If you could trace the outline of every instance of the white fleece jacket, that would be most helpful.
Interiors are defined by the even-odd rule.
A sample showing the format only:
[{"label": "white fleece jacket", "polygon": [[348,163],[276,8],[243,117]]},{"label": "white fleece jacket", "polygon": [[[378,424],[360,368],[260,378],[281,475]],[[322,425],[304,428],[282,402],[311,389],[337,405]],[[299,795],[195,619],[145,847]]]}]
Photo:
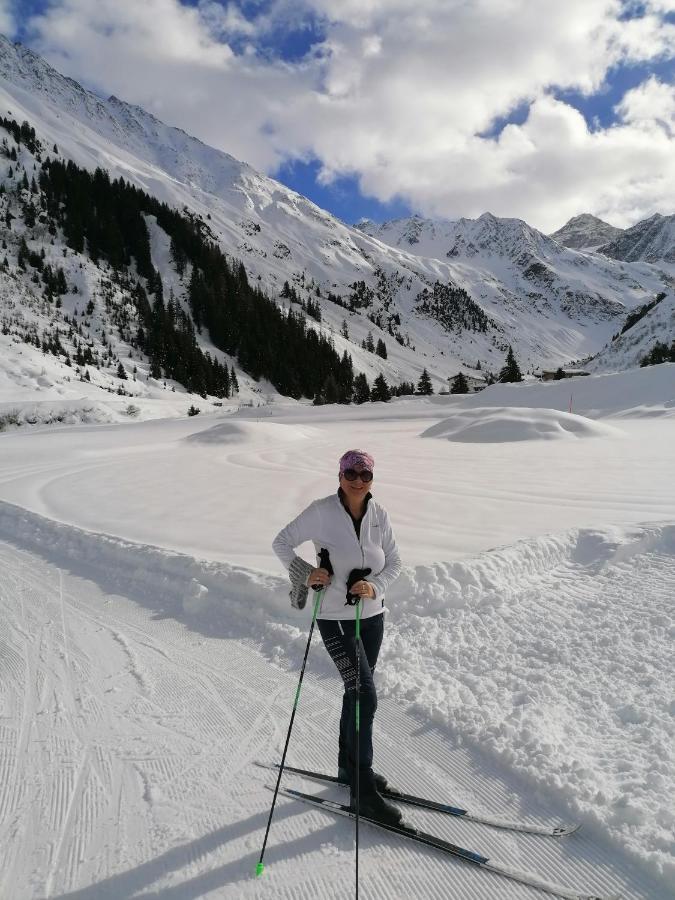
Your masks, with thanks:
[{"label": "white fleece jacket", "polygon": [[361,617],[366,618],[379,614],[384,610],[385,590],[400,574],[402,566],[395,539],[386,510],[370,496],[360,527],[360,538],[356,533],[353,521],[336,493],[312,503],[278,533],[273,542],[273,550],[288,570],[296,555],[294,549],[306,541],[312,541],[318,558],[321,547],[328,550],[334,573],[330,583],[324,592],[317,618],[335,620],[356,618],[356,607],[346,603],[347,581],[350,572],[354,569],[370,568],[372,573],[364,578],[375,588],[375,597],[363,599]]}]

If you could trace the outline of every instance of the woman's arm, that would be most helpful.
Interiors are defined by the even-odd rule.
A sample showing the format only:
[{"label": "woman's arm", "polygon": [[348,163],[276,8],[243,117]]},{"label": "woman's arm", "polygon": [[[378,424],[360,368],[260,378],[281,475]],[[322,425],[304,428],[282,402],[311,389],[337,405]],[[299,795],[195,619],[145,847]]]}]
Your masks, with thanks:
[{"label": "woman's arm", "polygon": [[313,539],[316,535],[316,518],[314,514],[314,504],[311,504],[281,530],[274,539],[272,546],[275,553],[286,568],[290,570],[291,565],[297,557],[293,549],[305,542]]},{"label": "woman's arm", "polygon": [[368,576],[367,581],[375,588],[375,597],[381,597],[385,592],[387,588],[400,574],[402,570],[402,564],[394,535],[387,512],[382,508],[383,520],[380,527],[382,546],[385,556],[385,565],[381,572],[375,577]]}]

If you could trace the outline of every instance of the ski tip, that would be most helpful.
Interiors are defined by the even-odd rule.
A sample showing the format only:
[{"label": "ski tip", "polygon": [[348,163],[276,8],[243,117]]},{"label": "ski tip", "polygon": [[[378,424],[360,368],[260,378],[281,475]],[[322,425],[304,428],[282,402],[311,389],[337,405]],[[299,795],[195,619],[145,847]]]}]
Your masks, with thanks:
[{"label": "ski tip", "polygon": [[260,861],[256,866],[256,877],[258,877],[262,875],[264,870],[264,864]]},{"label": "ski tip", "polygon": [[581,827],[581,823],[574,823],[576,824],[562,825],[554,827],[552,831],[552,835],[557,837],[562,836],[566,836],[571,835],[577,832]]}]

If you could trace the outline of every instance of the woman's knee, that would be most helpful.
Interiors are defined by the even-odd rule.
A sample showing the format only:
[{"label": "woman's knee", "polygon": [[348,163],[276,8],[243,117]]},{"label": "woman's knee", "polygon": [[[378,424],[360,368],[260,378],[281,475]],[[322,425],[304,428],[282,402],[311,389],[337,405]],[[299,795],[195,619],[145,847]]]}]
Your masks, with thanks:
[{"label": "woman's knee", "polygon": [[362,684],[360,692],[360,703],[363,714],[374,714],[377,708],[378,704],[377,696],[374,684]]}]

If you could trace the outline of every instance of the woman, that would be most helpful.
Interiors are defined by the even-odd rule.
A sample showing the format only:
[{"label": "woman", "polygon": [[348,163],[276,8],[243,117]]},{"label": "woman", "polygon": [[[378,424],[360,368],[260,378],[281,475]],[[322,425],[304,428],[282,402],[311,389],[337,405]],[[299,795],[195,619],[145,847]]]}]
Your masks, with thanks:
[{"label": "woman", "polygon": [[[372,455],[360,450],[349,450],[339,460],[339,487],[337,493],[313,502],[277,535],[273,543],[274,551],[290,572],[295,599],[309,585],[324,588],[316,621],[323,641],[343,680],[345,687],[340,725],[338,760],[338,778],[350,784],[352,807],[355,803],[356,766],[359,771],[359,800],[361,814],[396,824],[401,820],[401,812],[382,797],[378,790],[386,788],[386,778],[373,772],[372,729],[377,700],[373,675],[383,636],[385,590],[400,574],[401,562],[387,512],[371,497],[374,463]],[[356,761],[356,641],[355,636],[356,602],[361,602],[360,704],[359,757]],[[295,555],[294,549],[309,539],[313,542],[318,556],[328,550],[329,563],[313,567]]]}]

